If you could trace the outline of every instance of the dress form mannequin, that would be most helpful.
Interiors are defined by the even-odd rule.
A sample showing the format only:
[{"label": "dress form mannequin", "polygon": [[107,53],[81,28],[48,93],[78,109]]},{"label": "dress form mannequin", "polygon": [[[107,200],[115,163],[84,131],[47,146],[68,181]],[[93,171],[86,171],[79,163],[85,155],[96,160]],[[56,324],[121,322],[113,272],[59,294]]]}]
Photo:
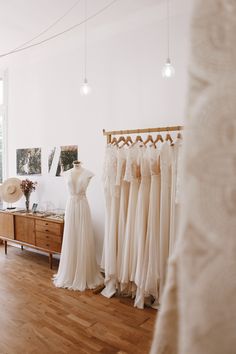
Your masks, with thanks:
[{"label": "dress form mannequin", "polygon": [[71,170],[71,176],[74,182],[75,182],[76,178],[78,178],[78,174],[79,176],[82,171],[82,166],[81,161],[75,160],[77,161],[73,161],[73,168]]},{"label": "dress form mannequin", "polygon": [[65,172],[65,175],[69,192],[69,196],[67,202],[65,216],[65,223],[62,248],[61,257],[58,272],[54,278],[54,282],[55,286],[60,287],[83,291],[87,288],[92,289],[102,284],[103,284],[103,278],[100,273],[96,261],[95,242],[89,205],[86,196],[86,192],[89,182],[93,176],[93,173],[81,166],[81,162],[77,160],[73,162],[73,168]]}]

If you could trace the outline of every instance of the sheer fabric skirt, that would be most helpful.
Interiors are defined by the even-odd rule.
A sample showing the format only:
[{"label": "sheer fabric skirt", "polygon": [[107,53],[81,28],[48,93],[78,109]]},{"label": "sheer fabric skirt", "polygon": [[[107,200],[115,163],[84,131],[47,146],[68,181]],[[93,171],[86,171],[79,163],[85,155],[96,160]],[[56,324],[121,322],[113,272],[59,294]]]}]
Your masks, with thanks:
[{"label": "sheer fabric skirt", "polygon": [[69,198],[66,207],[65,220],[65,224],[60,262],[58,272],[54,277],[54,283],[56,287],[60,287],[83,291],[87,288],[92,289],[103,283],[103,278],[100,272],[96,261],[95,244],[90,211],[87,199],[84,195],[84,197],[73,196]]}]

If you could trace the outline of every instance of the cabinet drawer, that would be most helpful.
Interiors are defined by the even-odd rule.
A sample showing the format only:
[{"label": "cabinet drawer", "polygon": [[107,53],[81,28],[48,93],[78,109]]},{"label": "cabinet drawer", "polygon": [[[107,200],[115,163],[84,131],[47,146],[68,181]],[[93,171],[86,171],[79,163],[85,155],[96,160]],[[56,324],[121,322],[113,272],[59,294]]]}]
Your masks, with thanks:
[{"label": "cabinet drawer", "polygon": [[36,231],[43,232],[56,235],[61,236],[61,224],[57,223],[50,222],[42,220],[36,220]]},{"label": "cabinet drawer", "polygon": [[35,245],[35,220],[28,217],[20,216],[16,215],[18,216],[15,216],[15,238],[18,242],[19,241],[33,245]]},{"label": "cabinet drawer", "polygon": [[56,237],[52,235],[50,235],[46,233],[40,232],[36,232],[36,246],[52,251],[57,252],[61,252],[61,244],[62,240],[60,237]]},{"label": "cabinet drawer", "polygon": [[7,238],[14,239],[14,216],[12,215],[6,214],[5,215],[4,212],[0,213],[0,236],[6,237]]}]

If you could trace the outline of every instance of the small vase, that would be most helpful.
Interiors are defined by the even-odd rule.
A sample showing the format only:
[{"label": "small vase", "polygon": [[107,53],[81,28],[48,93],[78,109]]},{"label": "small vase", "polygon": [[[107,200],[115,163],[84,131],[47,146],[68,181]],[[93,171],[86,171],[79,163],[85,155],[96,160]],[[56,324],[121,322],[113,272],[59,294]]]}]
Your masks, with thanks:
[{"label": "small vase", "polygon": [[29,210],[29,204],[30,194],[26,194],[25,196],[26,200],[25,201],[26,211],[28,214]]}]

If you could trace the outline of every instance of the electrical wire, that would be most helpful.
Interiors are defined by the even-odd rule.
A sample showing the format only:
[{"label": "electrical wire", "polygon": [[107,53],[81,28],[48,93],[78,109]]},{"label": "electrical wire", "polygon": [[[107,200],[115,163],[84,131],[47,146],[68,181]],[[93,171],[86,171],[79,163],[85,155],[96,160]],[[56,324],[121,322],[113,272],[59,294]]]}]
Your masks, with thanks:
[{"label": "electrical wire", "polygon": [[[84,27],[84,79],[87,80],[87,20],[86,22],[85,20]],[[87,0],[84,0],[84,19],[86,20],[87,16]]]},{"label": "electrical wire", "polygon": [[27,46],[23,47],[18,47],[18,49],[14,49],[5,53],[1,54],[0,53],[0,58],[2,58],[10,55],[13,54],[35,47],[48,42],[69,32],[75,29],[88,21],[92,20],[93,19],[98,16],[109,8],[115,3],[120,0],[114,0],[112,1],[101,9],[96,12],[92,15],[88,16],[87,18],[76,24],[70,27],[65,30],[51,36],[45,39]]},{"label": "electrical wire", "polygon": [[79,0],[71,6],[64,14],[50,25],[44,30],[37,35],[31,39],[23,43],[12,50],[13,51],[15,51],[21,48],[26,46],[28,44],[32,42],[36,39],[38,38],[47,32],[52,28],[64,18],[76,7],[81,0]]},{"label": "electrical wire", "polygon": [[167,16],[167,48],[168,58],[170,58],[170,0],[167,0],[167,10],[166,8]]}]

